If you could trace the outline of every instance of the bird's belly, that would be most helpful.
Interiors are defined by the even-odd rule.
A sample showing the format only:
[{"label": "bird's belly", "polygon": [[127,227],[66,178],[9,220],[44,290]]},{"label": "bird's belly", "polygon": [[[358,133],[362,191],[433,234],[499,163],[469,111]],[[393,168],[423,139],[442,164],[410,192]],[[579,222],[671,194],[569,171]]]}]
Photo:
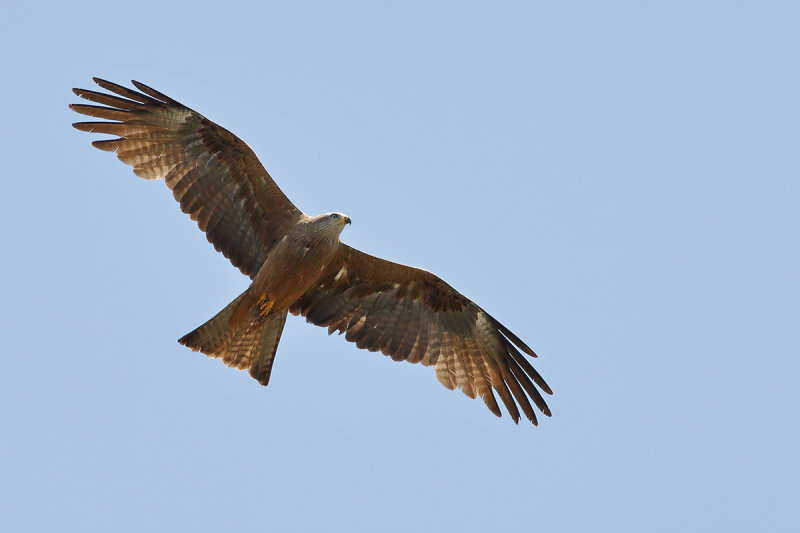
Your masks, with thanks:
[{"label": "bird's belly", "polygon": [[259,296],[264,296],[273,303],[273,309],[286,309],[317,283],[327,264],[325,254],[316,253],[312,250],[308,253],[298,253],[272,254],[258,272],[250,289]]}]

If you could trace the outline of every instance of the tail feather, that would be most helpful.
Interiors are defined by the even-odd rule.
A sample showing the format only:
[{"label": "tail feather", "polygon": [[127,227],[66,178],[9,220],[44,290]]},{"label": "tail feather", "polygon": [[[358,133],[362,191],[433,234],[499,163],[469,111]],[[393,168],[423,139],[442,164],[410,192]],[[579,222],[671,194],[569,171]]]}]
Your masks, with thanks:
[{"label": "tail feather", "polygon": [[240,303],[246,298],[246,290],[212,318],[191,332],[179,339],[179,343],[212,357],[222,357],[228,344],[236,331],[236,328],[232,328],[230,322]]},{"label": "tail feather", "polygon": [[[275,353],[280,339],[288,311],[271,313],[266,316],[259,314],[257,309],[240,309],[248,292],[244,292],[210,320],[193,331],[181,338],[178,342],[194,350],[215,358],[221,358],[226,365],[240,369],[249,369],[251,376],[264,386],[268,384]],[[249,307],[247,301],[243,304]]]},{"label": "tail feather", "polygon": [[[266,317],[260,316],[255,319],[260,324],[256,327],[248,330],[242,336],[241,346],[250,346],[249,355],[249,370],[251,376],[264,386],[268,384],[270,377],[275,355],[285,323],[288,311],[284,310]],[[238,343],[239,336],[235,336],[231,344]]]}]

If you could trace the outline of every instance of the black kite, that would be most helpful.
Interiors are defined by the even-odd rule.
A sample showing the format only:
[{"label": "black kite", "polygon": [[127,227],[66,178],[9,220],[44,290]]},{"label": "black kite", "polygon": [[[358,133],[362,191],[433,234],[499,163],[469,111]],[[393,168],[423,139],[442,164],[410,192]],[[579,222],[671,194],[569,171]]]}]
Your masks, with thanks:
[{"label": "black kite", "polygon": [[548,395],[553,392],[520,351],[537,356],[525,343],[482,309],[432,273],[370,256],[341,242],[338,237],[350,218],[336,212],[312,217],[304,214],[285,196],[245,142],[198,113],[146,85],[133,81],[140,92],[94,77],[94,82],[114,95],[76,88],[74,94],[100,105],[71,104],[73,111],[108,121],[74,123],[78,130],[115,135],[114,139],[93,141],[94,147],[114,153],[144,179],[164,179],[185,213],[189,214],[216,249],[252,280],[251,286],[214,317],[178,342],[239,369],[246,369],[263,386],[268,383],[275,354],[288,312],[305,317],[308,322],[337,331],[360,348],[381,352],[391,358],[434,367],[438,380],[449,389],[460,388],[469,398],[479,395],[495,415],[502,416],[492,390],[496,391],[516,423],[520,417],[517,402],[531,423],[538,423],[529,399],[548,417],[551,412],[535,384]]}]

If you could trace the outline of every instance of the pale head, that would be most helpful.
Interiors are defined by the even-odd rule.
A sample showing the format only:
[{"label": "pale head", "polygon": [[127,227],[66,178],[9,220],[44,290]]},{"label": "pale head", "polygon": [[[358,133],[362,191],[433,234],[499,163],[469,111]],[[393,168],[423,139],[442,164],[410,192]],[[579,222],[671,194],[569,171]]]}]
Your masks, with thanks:
[{"label": "pale head", "polygon": [[328,237],[338,237],[343,230],[344,226],[351,223],[351,219],[347,216],[341,213],[327,213],[309,218],[307,222],[312,232],[319,235],[324,235]]}]

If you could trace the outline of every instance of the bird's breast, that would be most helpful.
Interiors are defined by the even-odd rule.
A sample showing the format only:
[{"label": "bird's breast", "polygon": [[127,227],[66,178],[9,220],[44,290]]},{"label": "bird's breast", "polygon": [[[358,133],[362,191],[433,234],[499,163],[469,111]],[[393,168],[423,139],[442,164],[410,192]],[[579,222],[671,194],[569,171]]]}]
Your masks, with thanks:
[{"label": "bird's breast", "polygon": [[265,262],[259,270],[251,286],[255,292],[265,295],[274,302],[274,309],[284,309],[290,306],[312,287],[316,285],[336,251],[332,247],[302,241],[292,242],[287,239],[271,250]]}]

